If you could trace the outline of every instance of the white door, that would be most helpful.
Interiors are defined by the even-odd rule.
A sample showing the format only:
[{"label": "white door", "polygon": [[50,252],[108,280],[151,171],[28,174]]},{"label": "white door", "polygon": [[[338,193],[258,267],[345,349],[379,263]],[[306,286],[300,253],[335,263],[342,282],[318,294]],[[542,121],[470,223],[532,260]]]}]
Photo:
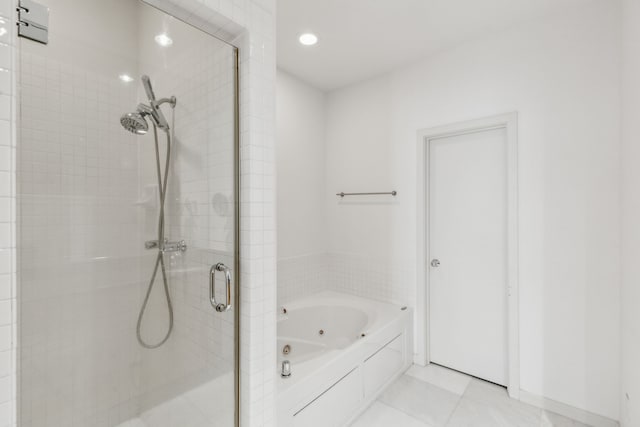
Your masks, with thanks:
[{"label": "white door", "polygon": [[430,259],[428,264],[430,284],[430,361],[502,385],[507,385],[508,360],[507,333],[507,129],[501,128],[430,140],[429,148],[429,247]]}]

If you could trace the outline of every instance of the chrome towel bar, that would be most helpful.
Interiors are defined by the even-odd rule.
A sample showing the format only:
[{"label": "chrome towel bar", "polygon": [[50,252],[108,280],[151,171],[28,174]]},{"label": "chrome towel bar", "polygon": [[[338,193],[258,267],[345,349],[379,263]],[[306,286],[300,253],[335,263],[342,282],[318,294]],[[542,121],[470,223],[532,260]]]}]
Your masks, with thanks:
[{"label": "chrome towel bar", "polygon": [[388,195],[395,196],[397,195],[397,191],[393,190],[395,191],[387,192],[378,192],[358,193],[346,193],[344,192],[336,193],[336,196],[340,196],[342,198],[346,196],[352,196],[373,195]]}]

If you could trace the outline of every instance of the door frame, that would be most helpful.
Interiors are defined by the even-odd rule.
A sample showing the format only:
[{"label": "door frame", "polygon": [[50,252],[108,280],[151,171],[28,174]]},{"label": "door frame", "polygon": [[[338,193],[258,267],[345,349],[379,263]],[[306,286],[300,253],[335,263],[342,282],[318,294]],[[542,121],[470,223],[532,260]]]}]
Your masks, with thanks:
[{"label": "door frame", "polygon": [[507,290],[507,335],[508,359],[507,386],[510,397],[518,399],[520,391],[519,322],[518,271],[518,174],[517,111],[485,118],[419,130],[417,134],[417,275],[416,346],[415,363],[423,366],[430,363],[429,317],[430,289],[428,263],[430,258],[429,247],[429,210],[428,206],[430,146],[431,140],[497,129],[505,129],[507,136]]}]

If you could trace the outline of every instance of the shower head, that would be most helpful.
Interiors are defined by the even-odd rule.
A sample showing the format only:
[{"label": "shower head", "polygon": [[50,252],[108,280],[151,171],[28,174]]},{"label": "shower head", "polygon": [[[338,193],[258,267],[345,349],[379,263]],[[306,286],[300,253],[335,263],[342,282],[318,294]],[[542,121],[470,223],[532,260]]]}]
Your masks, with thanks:
[{"label": "shower head", "polygon": [[163,98],[157,101],[153,91],[149,77],[144,74],[141,78],[146,94],[149,100],[149,105],[142,103],[138,105],[136,112],[131,113],[127,113],[121,116],[120,122],[125,129],[131,132],[139,135],[143,135],[147,133],[149,126],[146,117],[150,117],[155,126],[167,132],[169,131],[169,125],[164,115],[159,107],[165,103],[169,103],[173,109],[176,104],[176,98],[173,96],[169,98]]},{"label": "shower head", "polygon": [[154,102],[156,100],[154,92],[151,85],[150,79],[148,75],[143,75],[141,78],[146,94],[150,102]]},{"label": "shower head", "polygon": [[167,101],[166,99],[162,99],[159,101],[157,101],[153,90],[149,76],[143,75],[141,79],[151,108],[149,112],[156,125],[163,130],[168,131],[169,127],[168,123],[159,107],[162,103]]},{"label": "shower head", "polygon": [[140,103],[137,108],[137,112],[127,113],[122,115],[120,121],[122,126],[127,130],[138,135],[143,135],[147,133],[149,127],[145,117],[150,116],[156,126],[160,126],[154,112],[153,108],[147,105]]},{"label": "shower head", "polygon": [[148,124],[144,117],[143,113],[137,112],[132,113],[127,113],[121,116],[120,122],[125,129],[135,134],[139,135],[143,135],[147,133],[148,129]]}]

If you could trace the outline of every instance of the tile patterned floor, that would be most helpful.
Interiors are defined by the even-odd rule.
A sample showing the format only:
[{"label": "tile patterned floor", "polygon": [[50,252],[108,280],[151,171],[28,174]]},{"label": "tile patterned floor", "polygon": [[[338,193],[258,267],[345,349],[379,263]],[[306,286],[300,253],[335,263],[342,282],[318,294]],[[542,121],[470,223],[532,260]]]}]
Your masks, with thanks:
[{"label": "tile patterned floor", "polygon": [[414,365],[376,400],[350,427],[535,427],[589,427],[581,423],[509,398],[504,388],[434,365],[423,367]]}]

